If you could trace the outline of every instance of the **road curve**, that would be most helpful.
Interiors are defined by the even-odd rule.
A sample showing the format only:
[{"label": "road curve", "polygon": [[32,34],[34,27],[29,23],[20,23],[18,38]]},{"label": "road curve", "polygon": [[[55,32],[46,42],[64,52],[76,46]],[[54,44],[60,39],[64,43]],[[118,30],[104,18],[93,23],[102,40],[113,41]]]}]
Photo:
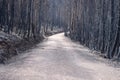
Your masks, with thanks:
[{"label": "road curve", "polygon": [[48,37],[48,39],[39,44],[34,48],[29,50],[30,51],[23,52],[25,53],[20,55],[16,57],[15,57],[9,61],[9,64],[4,65],[0,65],[0,80],[120,80],[120,69],[118,68],[114,68],[114,67],[107,64],[106,63],[106,62],[97,56],[93,54],[91,54],[89,50],[78,43],[76,43],[72,41],[68,38],[63,35],[63,33],[55,35]]}]

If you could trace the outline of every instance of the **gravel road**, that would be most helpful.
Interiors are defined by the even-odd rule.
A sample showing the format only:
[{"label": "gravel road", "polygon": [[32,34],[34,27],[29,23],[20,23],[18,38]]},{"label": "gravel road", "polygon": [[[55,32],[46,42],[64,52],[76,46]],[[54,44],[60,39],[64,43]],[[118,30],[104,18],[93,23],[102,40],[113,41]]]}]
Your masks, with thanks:
[{"label": "gravel road", "polygon": [[65,37],[63,33],[61,33],[49,37],[41,43],[37,45],[33,48],[17,56],[10,60],[8,64],[4,65],[0,65],[0,80],[120,80],[120,69],[118,68],[116,68],[108,64],[102,59],[95,55],[90,53],[90,50],[84,47],[78,43],[71,41],[69,38]]}]

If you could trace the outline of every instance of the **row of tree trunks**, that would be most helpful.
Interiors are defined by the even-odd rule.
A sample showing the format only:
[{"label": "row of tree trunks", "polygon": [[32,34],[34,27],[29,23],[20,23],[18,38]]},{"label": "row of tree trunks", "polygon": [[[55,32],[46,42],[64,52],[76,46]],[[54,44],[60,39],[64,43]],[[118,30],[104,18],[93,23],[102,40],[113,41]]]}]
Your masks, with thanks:
[{"label": "row of tree trunks", "polygon": [[[68,28],[68,31],[69,29],[71,39],[77,40],[81,42],[80,43],[88,47],[93,50],[99,51],[102,53],[100,54],[110,59],[120,59],[120,8],[120,0],[72,0],[74,1],[70,1],[68,7],[72,6],[71,11],[69,11],[69,8],[67,12],[71,13],[73,15],[66,15],[71,18],[70,19],[68,22],[70,21]],[[69,0],[65,0],[67,1]]]},{"label": "row of tree trunks", "polygon": [[24,38],[34,37],[34,38],[40,35],[41,35],[41,30],[42,32],[41,27],[41,22],[46,23],[48,23],[44,20],[48,17],[46,17],[48,12],[47,13],[48,9],[47,7],[48,5],[48,0],[0,0],[0,30],[5,32],[9,34],[14,33],[15,33]]}]

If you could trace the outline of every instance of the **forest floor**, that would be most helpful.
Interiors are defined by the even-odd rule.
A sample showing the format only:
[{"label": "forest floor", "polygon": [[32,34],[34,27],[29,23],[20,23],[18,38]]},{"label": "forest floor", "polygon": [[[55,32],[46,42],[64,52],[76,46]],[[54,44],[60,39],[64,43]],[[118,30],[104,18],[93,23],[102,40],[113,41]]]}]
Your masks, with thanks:
[{"label": "forest floor", "polygon": [[7,64],[3,65],[1,63],[0,68],[0,80],[120,80],[120,66],[118,65],[110,64],[109,61],[106,60],[94,54],[91,54],[91,52],[88,48],[84,47],[78,43],[71,41],[69,38],[65,37],[63,33],[59,34],[57,34],[49,37],[46,39],[41,43],[37,45],[33,48],[25,52],[24,53],[12,58],[12,59],[7,62]]},{"label": "forest floor", "polygon": [[24,39],[18,36],[19,35],[12,34],[8,34],[1,31],[0,32],[0,63],[6,63],[4,62],[10,59],[10,58],[16,55],[18,55],[18,53],[20,53],[26,50],[31,48],[32,47],[36,44],[43,40],[44,38],[44,36],[40,35],[42,36],[40,36],[36,39],[31,38],[27,39],[29,38]]}]

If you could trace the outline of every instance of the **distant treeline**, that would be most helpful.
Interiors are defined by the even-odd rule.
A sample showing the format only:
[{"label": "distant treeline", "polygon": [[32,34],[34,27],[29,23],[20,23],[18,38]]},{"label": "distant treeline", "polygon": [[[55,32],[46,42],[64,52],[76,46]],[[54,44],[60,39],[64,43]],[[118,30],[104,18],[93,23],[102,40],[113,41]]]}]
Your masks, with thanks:
[{"label": "distant treeline", "polygon": [[70,34],[71,39],[77,40],[82,44],[88,47],[93,50],[99,51],[100,52],[108,58],[113,59],[120,59],[120,0],[65,0],[68,1],[68,6],[66,7],[68,14],[69,12],[68,19],[69,17],[68,27],[65,28],[68,29],[64,31],[68,32],[66,31],[68,30]]}]

